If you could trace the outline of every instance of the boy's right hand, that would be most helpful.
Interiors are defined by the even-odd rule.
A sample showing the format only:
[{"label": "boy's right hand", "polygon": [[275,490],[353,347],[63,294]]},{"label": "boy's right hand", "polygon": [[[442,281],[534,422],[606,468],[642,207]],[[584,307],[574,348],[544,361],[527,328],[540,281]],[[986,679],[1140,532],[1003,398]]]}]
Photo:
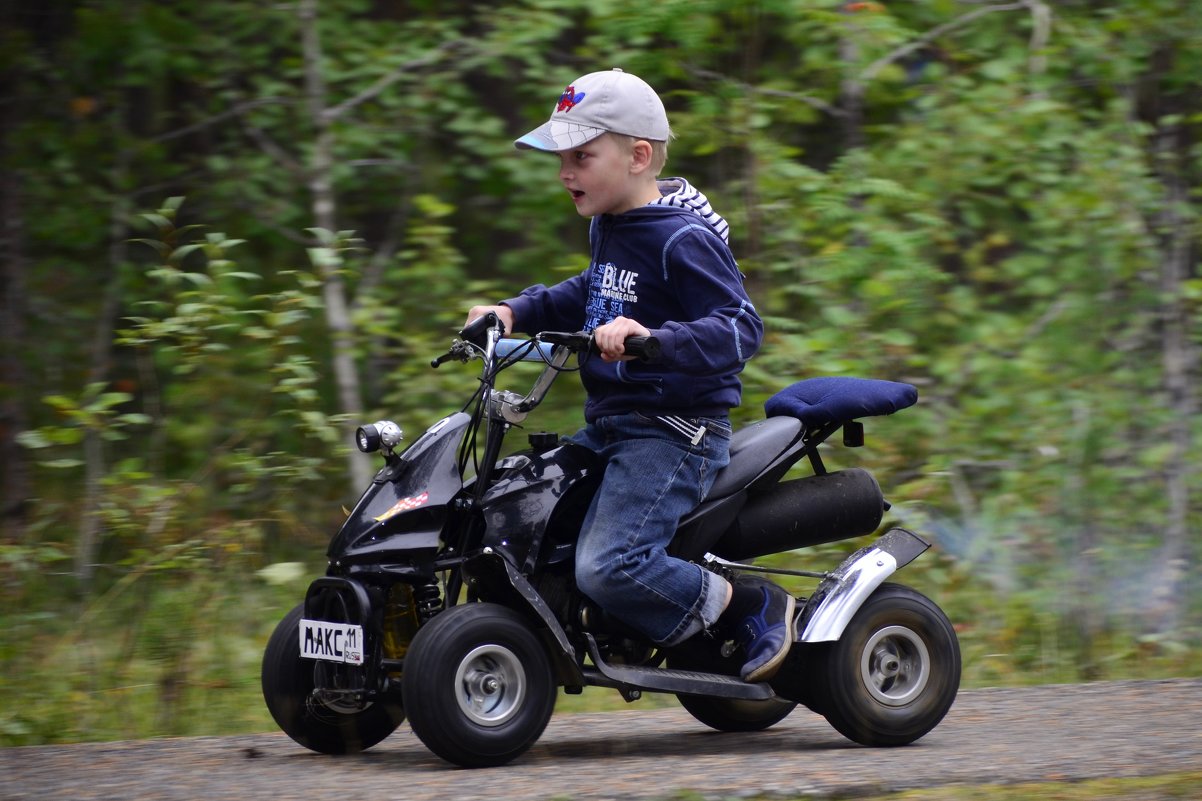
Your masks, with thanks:
[{"label": "boy's right hand", "polygon": [[503,305],[485,306],[473,306],[469,311],[465,323],[465,327],[474,320],[490,312],[494,312],[504,325],[506,334],[512,334],[514,327],[514,318],[512,308]]}]

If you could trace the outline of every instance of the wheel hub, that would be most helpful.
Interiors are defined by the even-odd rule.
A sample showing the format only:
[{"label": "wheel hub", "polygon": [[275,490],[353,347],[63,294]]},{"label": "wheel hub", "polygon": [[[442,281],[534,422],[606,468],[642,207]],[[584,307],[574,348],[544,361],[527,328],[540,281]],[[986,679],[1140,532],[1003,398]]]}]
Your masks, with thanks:
[{"label": "wheel hub", "polygon": [[898,707],[911,703],[920,696],[929,681],[931,668],[928,649],[920,636],[914,631],[904,626],[889,626],[876,631],[865,644],[860,662],[860,673],[862,682],[873,698],[884,705]]},{"label": "wheel hub", "polygon": [[501,645],[489,644],[472,649],[461,661],[455,675],[456,696],[461,711],[472,721],[485,727],[497,727],[509,721],[520,709],[526,693],[526,674],[521,662],[513,651]]}]

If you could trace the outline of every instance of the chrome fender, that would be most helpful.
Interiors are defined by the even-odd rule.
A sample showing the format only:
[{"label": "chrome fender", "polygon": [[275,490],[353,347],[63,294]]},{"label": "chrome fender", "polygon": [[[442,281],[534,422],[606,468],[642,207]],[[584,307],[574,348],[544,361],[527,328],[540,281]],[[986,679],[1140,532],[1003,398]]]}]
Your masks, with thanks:
[{"label": "chrome fender", "polygon": [[853,553],[820,583],[803,608],[797,622],[797,641],[810,643],[835,641],[839,638],[852,618],[866,600],[889,576],[915,559],[929,548],[930,544],[914,533],[902,528],[892,528],[874,543]]}]

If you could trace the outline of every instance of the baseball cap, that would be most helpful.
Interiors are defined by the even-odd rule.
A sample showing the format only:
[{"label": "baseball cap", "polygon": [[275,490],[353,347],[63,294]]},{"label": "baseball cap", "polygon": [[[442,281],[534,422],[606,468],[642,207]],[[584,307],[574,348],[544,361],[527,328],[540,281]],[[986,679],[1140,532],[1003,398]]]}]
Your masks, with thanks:
[{"label": "baseball cap", "polygon": [[550,151],[568,150],[582,145],[608,132],[657,141],[668,141],[670,134],[668,119],[662,102],[654,90],[643,80],[618,68],[590,73],[580,77],[567,86],[557,101],[548,121],[514,141],[517,148]]}]

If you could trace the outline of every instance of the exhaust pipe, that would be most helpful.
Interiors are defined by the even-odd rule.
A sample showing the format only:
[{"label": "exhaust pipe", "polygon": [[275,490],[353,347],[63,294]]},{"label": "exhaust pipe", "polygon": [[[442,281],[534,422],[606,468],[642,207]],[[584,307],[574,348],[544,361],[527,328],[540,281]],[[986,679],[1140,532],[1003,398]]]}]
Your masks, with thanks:
[{"label": "exhaust pipe", "polygon": [[732,524],[709,550],[714,554],[729,561],[741,561],[773,553],[847,539],[872,533],[878,528],[887,507],[876,479],[867,470],[852,468],[827,474],[811,476],[776,484],[769,489],[750,497]]}]

